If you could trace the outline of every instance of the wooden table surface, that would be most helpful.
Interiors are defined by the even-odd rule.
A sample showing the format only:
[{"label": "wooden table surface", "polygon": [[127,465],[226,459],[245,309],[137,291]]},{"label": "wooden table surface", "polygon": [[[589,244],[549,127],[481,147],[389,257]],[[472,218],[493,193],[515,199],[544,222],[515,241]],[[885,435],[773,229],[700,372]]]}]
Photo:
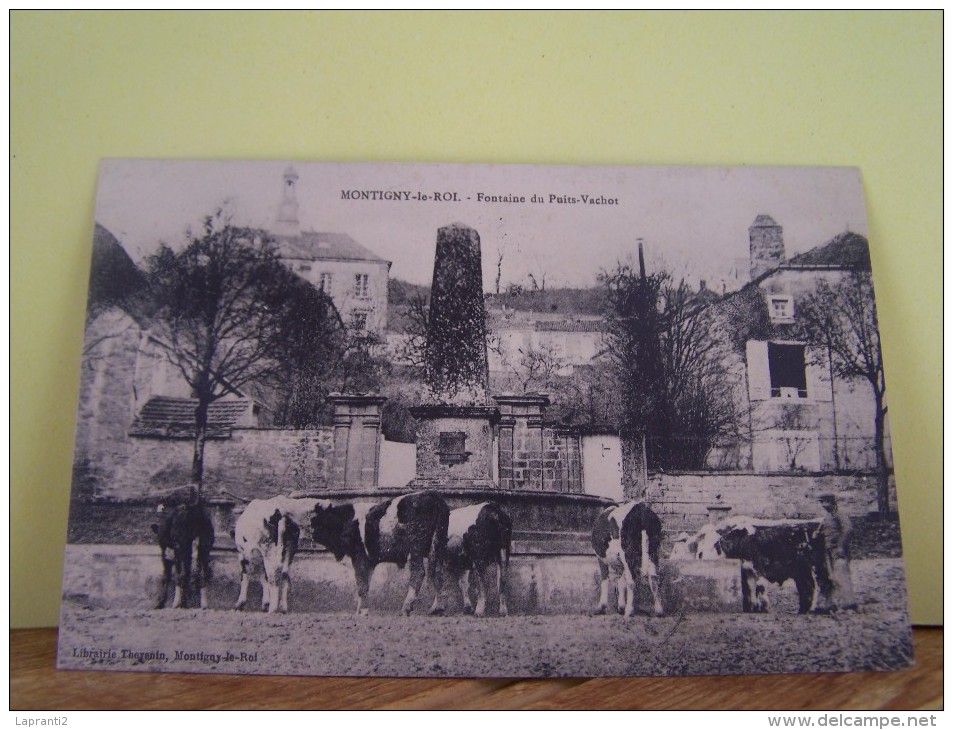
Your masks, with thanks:
[{"label": "wooden table surface", "polygon": [[539,709],[852,710],[932,710],[943,708],[942,682],[943,628],[918,628],[914,630],[916,666],[903,671],[830,674],[593,679],[369,679],[176,674],[54,670],[56,628],[10,631],[10,710],[169,709],[506,709]]}]

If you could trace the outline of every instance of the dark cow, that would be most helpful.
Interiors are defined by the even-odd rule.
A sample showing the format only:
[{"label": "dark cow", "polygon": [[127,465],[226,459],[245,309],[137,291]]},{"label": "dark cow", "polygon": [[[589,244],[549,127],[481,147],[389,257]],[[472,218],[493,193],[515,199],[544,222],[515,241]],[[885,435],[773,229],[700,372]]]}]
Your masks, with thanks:
[{"label": "dark cow", "polygon": [[702,560],[734,559],[741,561],[741,573],[743,612],[759,613],[768,611],[768,601],[763,580],[780,585],[790,579],[795,582],[799,599],[799,613],[807,613],[813,609],[817,590],[829,602],[832,585],[824,538],[819,520],[759,520],[749,517],[740,516],[727,518],[706,526],[693,536],[683,538],[684,545],[677,545],[672,554],[673,558],[692,558]]},{"label": "dark cow", "polygon": [[406,494],[378,504],[360,502],[334,505],[329,502],[320,502],[315,505],[311,521],[313,541],[326,546],[339,561],[348,556],[353,565],[357,586],[357,612],[361,615],[368,615],[367,600],[370,581],[374,569],[378,563],[395,563],[400,569],[410,561],[410,585],[401,610],[404,615],[410,615],[425,575],[424,560],[428,560],[427,573],[437,593],[431,612],[439,612],[442,581],[440,566],[446,551],[449,509],[441,497],[431,492]]},{"label": "dark cow", "polygon": [[214,544],[214,527],[206,504],[194,494],[184,500],[172,499],[159,504],[160,523],[151,526],[157,537],[163,564],[163,581],[161,595],[155,608],[165,608],[170,587],[175,586],[171,608],[190,607],[197,592],[200,609],[208,608],[206,587],[212,576],[211,551]]},{"label": "dark cow", "polygon": [[[465,612],[481,617],[485,614],[488,588],[495,578],[499,616],[507,616],[506,593],[506,570],[509,562],[512,524],[508,515],[495,503],[487,502],[456,509],[450,512],[446,561],[448,579],[458,581],[462,592]],[[471,573],[475,578],[477,593],[477,602],[475,610],[471,602],[469,580]],[[495,563],[496,571],[491,570]]]},{"label": "dark cow", "polygon": [[239,611],[246,606],[249,583],[252,574],[258,573],[262,589],[262,610],[271,612],[288,612],[288,596],[291,582],[290,567],[298,546],[302,524],[307,524],[317,500],[277,497],[265,500],[254,500],[248,504],[236,523],[234,536],[240,564],[241,580],[239,596],[235,608]]},{"label": "dark cow", "polygon": [[642,580],[647,581],[653,597],[655,615],[660,617],[663,613],[659,589],[659,552],[662,534],[661,519],[643,502],[629,502],[624,504],[608,508],[597,517],[592,529],[592,545],[598,558],[601,581],[600,597],[597,613],[608,612],[610,571],[616,575],[618,612],[627,616],[634,615],[638,588]]}]

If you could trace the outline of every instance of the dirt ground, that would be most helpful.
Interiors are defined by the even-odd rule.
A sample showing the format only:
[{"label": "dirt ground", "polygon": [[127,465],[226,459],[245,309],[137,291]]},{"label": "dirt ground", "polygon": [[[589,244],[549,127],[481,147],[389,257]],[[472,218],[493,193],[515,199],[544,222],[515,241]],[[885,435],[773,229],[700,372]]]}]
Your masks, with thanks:
[{"label": "dirt ground", "polygon": [[861,610],[830,615],[796,615],[792,596],[781,596],[771,614],[688,614],[665,616],[518,615],[501,618],[399,616],[377,612],[362,618],[346,613],[294,613],[285,615],[223,610],[181,610],[89,609],[65,603],[61,620],[59,664],[61,668],[186,672],[405,676],[596,676],[878,670],[907,666],[912,660],[912,644],[906,611],[901,564],[857,564],[859,583],[878,587],[860,592]]}]

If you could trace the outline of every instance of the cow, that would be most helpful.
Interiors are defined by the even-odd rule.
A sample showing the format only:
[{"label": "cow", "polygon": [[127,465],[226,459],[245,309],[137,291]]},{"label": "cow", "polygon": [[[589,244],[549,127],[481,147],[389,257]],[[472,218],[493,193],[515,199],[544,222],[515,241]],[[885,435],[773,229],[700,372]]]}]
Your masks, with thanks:
[{"label": "cow", "polygon": [[161,523],[150,525],[156,535],[161,553],[163,572],[161,594],[155,608],[165,608],[170,587],[175,586],[171,608],[189,607],[198,592],[199,608],[208,608],[207,585],[212,576],[211,551],[214,544],[214,527],[206,503],[192,491],[187,498],[170,498],[160,503],[158,509],[161,519]]},{"label": "cow", "polygon": [[[496,565],[495,577],[499,616],[507,616],[506,593],[506,572],[510,556],[512,525],[510,518],[495,502],[486,502],[455,509],[450,512],[446,556],[446,578],[457,581],[462,592],[465,612],[481,617],[485,615],[488,589],[493,578],[491,566]],[[470,596],[470,575],[474,575],[477,589],[477,602],[474,610]]]},{"label": "cow", "polygon": [[365,617],[368,613],[368,591],[373,570],[380,563],[394,563],[401,569],[410,561],[410,584],[401,611],[405,616],[411,613],[425,574],[424,559],[428,560],[427,573],[437,593],[431,612],[441,613],[442,564],[447,544],[449,509],[443,499],[433,492],[419,492],[404,495],[379,503],[354,502],[335,505],[328,501],[318,502],[314,507],[311,519],[312,539],[324,546],[340,561],[346,556],[351,560],[357,585],[357,613]]},{"label": "cow", "polygon": [[306,525],[317,500],[277,497],[269,499],[250,501],[235,524],[234,537],[240,565],[240,588],[235,610],[241,610],[246,606],[251,575],[258,572],[262,590],[262,610],[271,613],[288,611],[288,597],[291,583],[290,567],[298,548],[302,524]]},{"label": "cow", "polygon": [[769,605],[764,580],[780,585],[790,579],[794,581],[798,595],[798,613],[807,613],[814,609],[817,591],[829,602],[832,585],[825,542],[820,520],[764,520],[743,516],[726,518],[707,525],[693,536],[683,535],[671,554],[672,559],[685,558],[704,560],[739,559],[741,567],[742,607],[745,613],[763,613],[768,611]]},{"label": "cow", "polygon": [[646,581],[653,596],[653,609],[656,616],[663,616],[659,585],[659,556],[662,534],[661,520],[645,503],[632,501],[605,509],[595,520],[592,531],[592,545],[598,559],[601,580],[599,604],[596,613],[603,614],[608,612],[610,572],[616,575],[618,612],[626,616],[634,616],[638,588],[642,581]]}]

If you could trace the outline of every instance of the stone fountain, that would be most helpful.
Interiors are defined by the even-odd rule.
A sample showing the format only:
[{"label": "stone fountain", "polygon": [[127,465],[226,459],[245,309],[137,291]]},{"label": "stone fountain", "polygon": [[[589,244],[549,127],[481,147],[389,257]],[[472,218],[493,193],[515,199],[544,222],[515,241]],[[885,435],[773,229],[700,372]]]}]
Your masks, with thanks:
[{"label": "stone fountain", "polygon": [[[410,409],[417,422],[415,478],[407,485],[379,484],[380,411],[384,398],[360,395],[331,395],[335,410],[334,457],[327,490],[309,494],[332,499],[382,500],[417,490],[438,490],[452,509],[493,499],[511,516],[514,528],[508,602],[516,612],[576,612],[594,604],[598,595],[598,573],[590,542],[590,530],[596,516],[612,501],[584,493],[579,432],[545,424],[545,411],[550,399],[543,393],[490,395],[487,349],[488,326],[483,290],[480,238],[476,230],[459,222],[438,229],[424,364],[424,402]],[[314,582],[340,585],[340,577],[330,578],[335,568],[325,559],[314,562]],[[375,573],[378,595],[390,593],[395,570],[392,566]]]}]

